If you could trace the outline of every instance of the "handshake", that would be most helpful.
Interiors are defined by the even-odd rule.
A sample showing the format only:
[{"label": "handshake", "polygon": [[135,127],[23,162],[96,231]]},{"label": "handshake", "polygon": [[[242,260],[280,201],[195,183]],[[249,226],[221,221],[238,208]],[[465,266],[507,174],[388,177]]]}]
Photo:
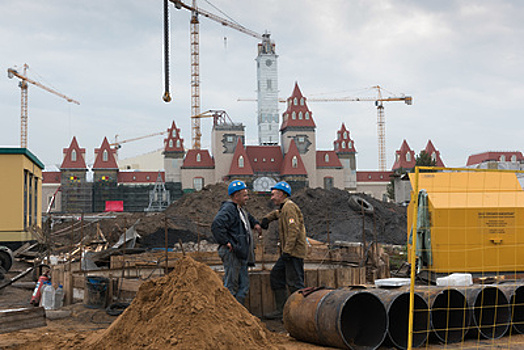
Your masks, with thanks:
[{"label": "handshake", "polygon": [[267,218],[263,218],[260,224],[261,228],[265,230],[267,230],[269,225],[269,220]]}]

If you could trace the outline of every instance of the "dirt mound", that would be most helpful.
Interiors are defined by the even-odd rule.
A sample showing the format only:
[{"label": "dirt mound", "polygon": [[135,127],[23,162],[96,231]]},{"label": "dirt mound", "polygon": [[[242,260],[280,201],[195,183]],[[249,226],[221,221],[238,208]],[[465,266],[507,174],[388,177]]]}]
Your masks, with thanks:
[{"label": "dirt mound", "polygon": [[168,275],[142,284],[133,302],[126,310],[106,331],[90,336],[81,347],[89,349],[109,349],[124,348],[129,350],[146,348],[155,349],[278,349],[271,345],[271,334],[262,323],[235,300],[228,290],[224,288],[221,279],[208,266],[186,257],[177,261],[172,272]]}]

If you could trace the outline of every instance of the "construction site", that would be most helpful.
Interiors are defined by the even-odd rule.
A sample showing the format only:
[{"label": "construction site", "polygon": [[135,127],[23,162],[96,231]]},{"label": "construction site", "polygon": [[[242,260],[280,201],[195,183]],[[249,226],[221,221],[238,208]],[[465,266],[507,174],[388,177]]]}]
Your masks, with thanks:
[{"label": "construction site", "polygon": [[[370,88],[374,95],[314,98],[305,97],[297,81],[288,97],[279,97],[276,45],[268,31],[261,34],[239,24],[223,13],[218,15],[182,0],[163,0],[163,102],[171,103],[169,17],[181,12],[190,14],[191,140],[184,142],[179,120],[172,120],[165,131],[110,142],[105,134],[96,135],[102,141],[91,164],[78,136],[72,136],[70,144],[63,147],[61,165],[49,169],[28,146],[28,87],[35,87],[78,106],[78,101],[31,77],[28,64],[8,69],[8,78],[16,80],[21,91],[20,146],[0,147],[0,167],[2,171],[0,213],[0,349],[277,349],[281,350],[318,349],[524,349],[524,237],[524,156],[519,152],[488,152],[471,155],[465,167],[448,168],[430,139],[418,157],[405,140],[395,154],[393,168],[387,169],[385,106],[391,102],[412,106],[413,97],[389,92],[377,84]],[[303,261],[303,288],[289,294],[280,306],[271,270],[289,256],[280,243],[284,233],[279,219],[253,237],[254,263],[248,269],[249,289],[246,299],[237,299],[226,287],[226,264],[212,226],[222,205],[234,197],[228,186],[239,180],[249,195],[245,208],[261,225],[269,212],[282,213],[282,207],[271,198],[283,182],[289,190],[281,192],[300,208],[306,233],[307,253]],[[257,39],[257,99],[238,99],[257,103],[258,144],[248,145],[244,124],[234,121],[224,109],[201,111],[199,25],[202,19]],[[317,138],[329,138],[309,102],[372,102],[376,108],[377,171],[358,171],[355,138],[343,121],[332,139],[333,149],[317,148]],[[119,159],[118,151],[124,144],[157,136],[165,137],[159,150],[127,159]],[[209,148],[203,147],[201,122],[212,119]],[[285,103],[285,111],[279,112],[279,103]]]}]

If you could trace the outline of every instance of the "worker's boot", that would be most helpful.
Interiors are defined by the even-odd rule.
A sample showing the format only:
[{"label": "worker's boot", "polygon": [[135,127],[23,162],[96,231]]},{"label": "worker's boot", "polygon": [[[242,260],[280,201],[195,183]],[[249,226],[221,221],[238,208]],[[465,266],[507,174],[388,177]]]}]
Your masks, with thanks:
[{"label": "worker's boot", "polygon": [[283,317],[283,312],[284,306],[288,296],[287,290],[285,289],[280,289],[278,290],[274,290],[274,296],[276,309],[275,311],[265,315],[264,318],[270,320],[281,320]]}]

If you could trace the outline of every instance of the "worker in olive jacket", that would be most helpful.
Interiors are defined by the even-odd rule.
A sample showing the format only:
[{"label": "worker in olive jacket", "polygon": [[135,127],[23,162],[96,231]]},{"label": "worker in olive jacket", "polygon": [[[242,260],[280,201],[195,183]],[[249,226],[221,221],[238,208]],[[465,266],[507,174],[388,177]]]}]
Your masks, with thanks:
[{"label": "worker in olive jacket", "polygon": [[264,316],[268,319],[281,319],[283,315],[283,308],[288,296],[288,291],[291,294],[300,289],[304,288],[304,259],[307,254],[307,248],[306,233],[303,216],[299,207],[288,198],[291,194],[291,188],[288,183],[281,181],[271,188],[271,199],[278,209],[271,212],[262,219],[261,226],[263,229],[267,229],[270,221],[278,220],[279,230],[279,238],[281,254],[279,258],[270,273],[270,280],[271,288],[274,292],[276,311]]}]

